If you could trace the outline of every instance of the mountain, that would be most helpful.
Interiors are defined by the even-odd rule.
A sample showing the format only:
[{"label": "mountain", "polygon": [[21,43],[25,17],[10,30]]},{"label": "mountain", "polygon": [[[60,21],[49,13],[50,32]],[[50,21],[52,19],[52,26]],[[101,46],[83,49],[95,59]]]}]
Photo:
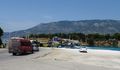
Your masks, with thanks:
[{"label": "mountain", "polygon": [[87,34],[90,33],[98,33],[105,34],[110,33],[108,34],[116,33],[120,32],[120,21],[118,20],[81,20],[79,21],[62,21],[54,22],[46,23],[42,23],[34,27],[24,30],[17,31],[10,33],[12,37],[13,36],[20,36],[28,34],[35,34],[50,33],[65,33],[78,32]]}]

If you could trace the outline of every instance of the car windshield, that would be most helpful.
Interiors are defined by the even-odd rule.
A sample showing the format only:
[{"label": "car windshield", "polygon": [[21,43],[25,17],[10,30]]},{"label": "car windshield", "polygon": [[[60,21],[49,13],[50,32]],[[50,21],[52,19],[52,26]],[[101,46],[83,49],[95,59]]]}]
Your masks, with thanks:
[{"label": "car windshield", "polygon": [[80,44],[73,44],[76,46],[80,46]]}]

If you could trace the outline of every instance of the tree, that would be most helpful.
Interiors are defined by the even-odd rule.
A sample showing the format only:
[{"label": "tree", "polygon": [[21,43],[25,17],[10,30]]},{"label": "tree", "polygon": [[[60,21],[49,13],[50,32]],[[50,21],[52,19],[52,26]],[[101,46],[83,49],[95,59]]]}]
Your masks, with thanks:
[{"label": "tree", "polygon": [[113,36],[114,39],[119,40],[120,40],[120,33],[115,33]]},{"label": "tree", "polygon": [[0,46],[2,43],[1,36],[3,35],[3,31],[0,27]]},{"label": "tree", "polygon": [[110,34],[106,34],[105,37],[106,40],[109,40],[111,38]]},{"label": "tree", "polygon": [[0,27],[0,38],[3,34],[3,31]]}]

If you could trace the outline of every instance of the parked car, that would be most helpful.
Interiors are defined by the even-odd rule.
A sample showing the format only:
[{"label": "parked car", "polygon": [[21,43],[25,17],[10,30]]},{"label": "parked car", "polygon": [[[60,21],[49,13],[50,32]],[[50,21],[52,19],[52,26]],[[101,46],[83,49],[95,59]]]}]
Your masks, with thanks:
[{"label": "parked car", "polygon": [[33,51],[39,51],[39,46],[37,41],[31,40],[31,44],[32,44]]},{"label": "parked car", "polygon": [[39,51],[39,47],[35,44],[32,44],[33,50],[34,51]]},{"label": "parked car", "polygon": [[57,47],[59,48],[65,48],[67,46],[64,44],[62,44]]},{"label": "parked car", "polygon": [[12,53],[14,55],[18,55],[28,53],[33,53],[33,50],[32,45],[30,41],[30,40],[22,38],[17,37],[13,37],[9,40],[8,49],[9,53]]},{"label": "parked car", "polygon": [[79,51],[85,53],[87,53],[87,47],[83,46],[82,48],[81,46]]},{"label": "parked car", "polygon": [[79,43],[74,43],[74,49],[80,49],[80,47],[81,47]]}]

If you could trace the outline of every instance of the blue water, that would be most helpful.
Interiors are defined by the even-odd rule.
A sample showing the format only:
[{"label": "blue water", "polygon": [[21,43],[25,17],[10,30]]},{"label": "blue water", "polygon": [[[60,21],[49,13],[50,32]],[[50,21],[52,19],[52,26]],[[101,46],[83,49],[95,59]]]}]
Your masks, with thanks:
[{"label": "blue water", "polygon": [[[109,47],[103,46],[85,46],[86,47],[89,49],[102,50],[109,50],[116,51],[120,51],[120,47],[118,48],[119,47],[115,47],[107,46]],[[65,47],[67,46],[62,46],[62,45],[59,47],[57,48],[66,48],[76,49],[80,49],[80,47],[85,47],[83,46],[81,46],[75,47],[75,46],[72,48],[69,46]]]},{"label": "blue water", "polygon": [[109,50],[116,51],[120,51],[120,48],[116,47],[91,47],[87,46],[88,49],[92,49],[99,50]]}]

